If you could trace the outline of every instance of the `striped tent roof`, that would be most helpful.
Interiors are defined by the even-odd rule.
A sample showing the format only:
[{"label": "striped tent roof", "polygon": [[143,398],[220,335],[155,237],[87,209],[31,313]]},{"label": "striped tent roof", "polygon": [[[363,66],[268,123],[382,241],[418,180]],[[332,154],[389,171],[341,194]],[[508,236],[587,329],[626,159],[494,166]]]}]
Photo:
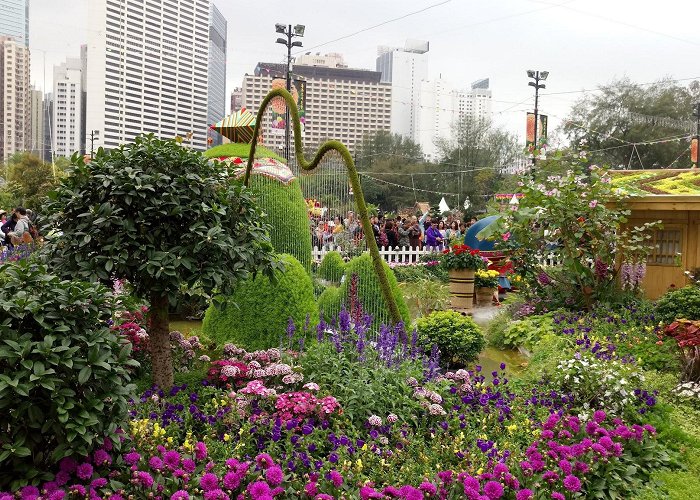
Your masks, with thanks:
[{"label": "striped tent roof", "polygon": [[238,111],[225,117],[220,121],[210,127],[212,129],[216,131],[233,142],[238,143],[251,143],[253,137],[256,118],[252,113],[245,108],[243,108]]}]

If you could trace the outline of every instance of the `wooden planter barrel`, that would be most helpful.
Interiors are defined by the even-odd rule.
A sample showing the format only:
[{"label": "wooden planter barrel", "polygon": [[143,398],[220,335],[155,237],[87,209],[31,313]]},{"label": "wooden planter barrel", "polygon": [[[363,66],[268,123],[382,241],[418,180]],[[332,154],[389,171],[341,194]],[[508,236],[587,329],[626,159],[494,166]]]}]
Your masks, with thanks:
[{"label": "wooden planter barrel", "polygon": [[492,305],[494,295],[497,289],[496,287],[477,287],[476,290],[477,303],[481,306],[488,306]]},{"label": "wooden planter barrel", "polygon": [[457,269],[449,270],[449,286],[451,298],[451,308],[458,311],[471,311],[475,297],[474,290],[475,270]]}]

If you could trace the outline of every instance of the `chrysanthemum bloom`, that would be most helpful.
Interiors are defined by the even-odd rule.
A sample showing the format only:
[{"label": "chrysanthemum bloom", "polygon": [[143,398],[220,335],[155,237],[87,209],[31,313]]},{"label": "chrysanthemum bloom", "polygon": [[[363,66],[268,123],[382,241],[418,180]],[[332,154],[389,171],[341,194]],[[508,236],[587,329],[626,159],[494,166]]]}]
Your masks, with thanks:
[{"label": "chrysanthemum bloom", "polygon": [[499,482],[493,481],[488,481],[484,486],[484,494],[490,499],[498,499],[502,497],[504,492],[503,486]]},{"label": "chrysanthemum bloom", "polygon": [[177,451],[172,450],[165,452],[163,456],[163,460],[166,466],[172,470],[178,467],[180,462],[180,455]]},{"label": "chrysanthemum bloom", "polygon": [[195,456],[198,460],[202,460],[207,457],[208,450],[204,442],[199,441],[195,446]]},{"label": "chrysanthemum bloom", "polygon": [[218,488],[218,479],[216,475],[211,473],[205,473],[200,479],[200,487],[205,491],[212,490]]},{"label": "chrysanthemum bloom", "polygon": [[262,468],[266,469],[272,465],[274,465],[274,461],[270,455],[266,453],[262,453],[262,454],[257,455],[255,459],[257,465]]},{"label": "chrysanthemum bloom", "polygon": [[269,496],[271,491],[269,485],[265,482],[261,481],[257,481],[248,485],[248,490],[253,500],[257,500],[265,496]]},{"label": "chrysanthemum bloom", "polygon": [[136,474],[136,483],[141,485],[147,488],[151,488],[154,482],[153,477],[147,472],[142,471],[138,471]]},{"label": "chrysanthemum bloom", "polygon": [[171,495],[170,499],[173,500],[189,500],[190,497],[188,492],[184,490],[179,490],[177,491]]},{"label": "chrysanthemum bloom", "polygon": [[573,475],[569,475],[564,478],[563,484],[565,488],[570,491],[575,492],[580,491],[581,487],[581,482],[579,478]]},{"label": "chrysanthemum bloom", "polygon": [[329,472],[328,477],[335,487],[339,487],[342,485],[343,481],[343,477],[340,473],[335,470],[333,470]]},{"label": "chrysanthemum bloom", "polygon": [[566,500],[565,497],[565,495],[559,492],[553,492],[551,495],[552,500]]},{"label": "chrysanthemum bloom", "polygon": [[129,453],[128,453],[123,456],[124,460],[125,463],[130,466],[135,465],[140,460],[141,456],[139,453],[135,452],[131,452]]},{"label": "chrysanthemum bloom", "polygon": [[196,468],[196,463],[191,459],[186,459],[182,461],[182,468],[183,468],[185,472],[190,473],[194,472]]},{"label": "chrysanthemum bloom", "polygon": [[268,483],[272,486],[277,486],[281,484],[284,478],[283,470],[277,465],[269,466],[265,472],[265,477]]},{"label": "chrysanthemum bloom", "polygon": [[87,463],[83,463],[77,467],[76,472],[77,477],[83,480],[88,480],[92,477],[93,469],[92,465]]},{"label": "chrysanthemum bloom", "polygon": [[163,462],[159,457],[155,456],[149,459],[149,465],[151,469],[158,471],[162,470],[164,466]]},{"label": "chrysanthemum bloom", "polygon": [[93,457],[93,462],[98,466],[110,464],[112,463],[112,459],[110,455],[103,449],[99,449],[94,452]]},{"label": "chrysanthemum bloom", "polygon": [[419,489],[425,493],[429,495],[436,495],[437,493],[437,487],[433,484],[429,482],[425,481],[420,484]]},{"label": "chrysanthemum bloom", "polygon": [[524,489],[519,491],[516,493],[516,500],[531,500],[534,498],[534,494],[532,490],[528,489]]}]

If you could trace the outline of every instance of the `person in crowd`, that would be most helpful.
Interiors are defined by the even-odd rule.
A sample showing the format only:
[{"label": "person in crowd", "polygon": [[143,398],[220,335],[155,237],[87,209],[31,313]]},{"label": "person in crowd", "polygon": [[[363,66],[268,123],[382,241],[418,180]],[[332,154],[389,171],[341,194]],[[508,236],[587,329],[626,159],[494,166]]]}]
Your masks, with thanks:
[{"label": "person in crowd", "polygon": [[421,244],[421,237],[422,233],[418,218],[416,216],[412,216],[409,228],[409,240],[411,248],[420,248]]},{"label": "person in crowd", "polygon": [[0,227],[0,232],[2,232],[2,236],[4,245],[9,247],[13,246],[9,233],[13,232],[16,226],[19,216],[16,211],[13,211],[10,217]]},{"label": "person in crowd", "polygon": [[350,236],[354,237],[360,228],[359,224],[355,216],[353,211],[348,211],[346,219],[344,225]]},{"label": "person in crowd", "polygon": [[394,222],[395,221],[389,220],[385,224],[385,232],[387,236],[388,242],[388,246],[395,249],[398,245],[399,235]]},{"label": "person in crowd", "polygon": [[4,224],[6,222],[7,218],[7,212],[4,210],[0,210],[0,226]]},{"label": "person in crowd", "polygon": [[425,236],[426,224],[427,222],[431,222],[431,218],[429,214],[429,212],[425,212],[418,221],[419,226],[421,231],[421,239],[424,243],[426,241]]},{"label": "person in crowd", "polygon": [[437,228],[441,235],[443,242],[447,242],[447,231],[445,223],[442,219],[438,222],[438,226]]},{"label": "person in crowd", "polygon": [[425,247],[432,250],[441,250],[442,248],[443,239],[436,225],[434,225],[429,221],[425,221]]},{"label": "person in crowd", "polygon": [[450,226],[446,231],[446,240],[457,240],[462,237],[462,233],[460,232],[459,225],[457,221],[453,220],[450,225]]},{"label": "person in crowd", "polygon": [[410,237],[410,226],[407,220],[403,219],[398,225],[397,231],[399,236],[398,243],[398,248],[408,248],[411,246]]},{"label": "person in crowd", "polygon": [[459,228],[462,236],[465,236],[466,234],[467,228],[468,228],[466,223],[463,221],[459,223]]},{"label": "person in crowd", "polygon": [[25,237],[24,235],[25,233],[30,234],[30,227],[31,223],[27,214],[27,210],[22,207],[18,207],[15,211],[17,218],[15,226],[13,230],[7,233],[10,238],[16,238],[18,241]]},{"label": "person in crowd", "polygon": [[373,216],[371,219],[371,222],[374,235],[377,240],[379,239],[380,231],[380,227],[379,220],[377,216]]},{"label": "person in crowd", "polygon": [[333,221],[332,232],[333,238],[333,242],[337,245],[339,240],[342,239],[341,236],[344,231],[344,228],[342,223],[340,217],[336,216]]}]

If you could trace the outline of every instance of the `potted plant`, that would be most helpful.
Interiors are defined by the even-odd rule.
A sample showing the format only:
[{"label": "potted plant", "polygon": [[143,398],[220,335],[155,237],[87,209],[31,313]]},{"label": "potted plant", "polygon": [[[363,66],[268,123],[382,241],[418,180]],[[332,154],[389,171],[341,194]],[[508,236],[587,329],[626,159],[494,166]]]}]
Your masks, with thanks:
[{"label": "potted plant", "polygon": [[475,271],[475,282],[477,302],[479,305],[484,306],[491,305],[493,298],[498,286],[498,278],[500,274],[497,270],[491,270],[480,269]]},{"label": "potted plant", "polygon": [[479,251],[463,244],[456,244],[444,250],[441,261],[441,265],[448,270],[451,299],[451,304],[452,308],[458,311],[468,311],[472,309],[474,298],[474,283],[476,270],[485,268],[485,263],[480,255]]}]

